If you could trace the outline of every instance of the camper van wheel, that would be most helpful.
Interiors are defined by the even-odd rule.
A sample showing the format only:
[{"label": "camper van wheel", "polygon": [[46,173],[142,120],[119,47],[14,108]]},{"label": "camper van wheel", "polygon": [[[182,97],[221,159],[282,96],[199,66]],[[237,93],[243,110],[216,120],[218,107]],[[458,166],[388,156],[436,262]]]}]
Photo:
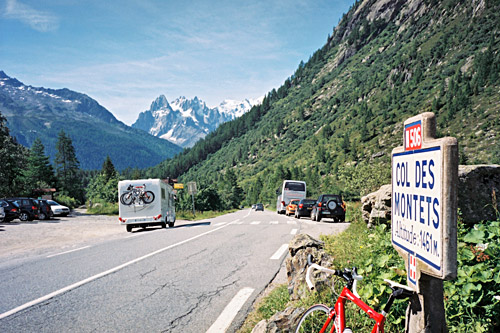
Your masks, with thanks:
[{"label": "camper van wheel", "polygon": [[171,229],[172,228],[174,227],[174,223],[176,222],[169,222],[168,225]]},{"label": "camper van wheel", "polygon": [[131,225],[127,225],[126,228],[127,232],[132,232],[132,226]]},{"label": "camper van wheel", "polygon": [[162,228],[166,228],[167,226],[165,222],[162,222],[161,226]]}]

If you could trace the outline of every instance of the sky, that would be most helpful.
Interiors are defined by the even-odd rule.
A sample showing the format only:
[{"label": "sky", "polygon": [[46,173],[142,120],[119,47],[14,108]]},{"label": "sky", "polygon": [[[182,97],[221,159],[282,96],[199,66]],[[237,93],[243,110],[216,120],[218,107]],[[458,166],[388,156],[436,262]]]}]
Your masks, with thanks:
[{"label": "sky", "polygon": [[89,95],[114,114],[116,118],[131,126],[141,112],[148,110],[152,101],[162,94],[170,101],[182,96],[201,99],[214,108],[226,99],[238,100],[259,98],[275,88],[279,88],[295,71],[301,61],[306,62],[313,53],[324,45],[344,13],[348,11],[354,0],[211,0],[27,0],[0,0],[0,70],[28,85],[55,89],[66,88]]}]

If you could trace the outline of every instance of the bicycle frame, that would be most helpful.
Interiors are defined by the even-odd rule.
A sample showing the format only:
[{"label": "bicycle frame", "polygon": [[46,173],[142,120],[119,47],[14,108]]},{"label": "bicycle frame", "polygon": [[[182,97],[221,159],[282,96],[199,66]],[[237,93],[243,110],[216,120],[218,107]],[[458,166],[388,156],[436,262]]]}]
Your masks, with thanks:
[{"label": "bicycle frame", "polygon": [[345,303],[347,298],[351,301],[364,311],[371,319],[375,320],[375,324],[372,330],[372,333],[384,333],[384,325],[386,317],[379,313],[374,310],[355,295],[346,287],[344,287],[341,294],[337,300],[335,307],[336,316],[335,319],[335,327],[337,332],[343,332],[345,328]]},{"label": "bicycle frame", "polygon": [[385,316],[379,313],[374,310],[351,292],[347,287],[344,287],[342,291],[335,304],[335,307],[331,311],[328,318],[320,332],[320,333],[324,333],[326,328],[330,323],[333,318],[334,324],[332,327],[331,333],[336,332],[338,333],[343,332],[346,327],[345,318],[345,305],[347,298],[368,314],[371,319],[375,320],[375,324],[371,332],[374,333],[384,333],[384,326],[386,318]]}]

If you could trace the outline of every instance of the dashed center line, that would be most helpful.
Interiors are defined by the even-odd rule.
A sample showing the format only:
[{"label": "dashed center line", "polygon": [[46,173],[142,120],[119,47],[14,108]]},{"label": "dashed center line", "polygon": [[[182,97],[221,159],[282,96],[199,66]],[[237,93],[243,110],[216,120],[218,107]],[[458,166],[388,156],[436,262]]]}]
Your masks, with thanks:
[{"label": "dashed center line", "polygon": [[261,221],[254,221],[249,224],[253,225],[257,225],[261,223]]}]

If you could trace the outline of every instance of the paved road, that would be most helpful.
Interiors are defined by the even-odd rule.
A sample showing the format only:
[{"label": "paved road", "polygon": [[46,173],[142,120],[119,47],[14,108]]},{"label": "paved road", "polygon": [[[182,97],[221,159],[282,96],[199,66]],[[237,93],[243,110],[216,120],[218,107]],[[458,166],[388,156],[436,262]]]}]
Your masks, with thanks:
[{"label": "paved road", "polygon": [[317,223],[304,219],[298,220],[266,211],[243,210],[209,220],[197,222],[178,221],[175,228],[139,230],[133,233],[115,233],[106,238],[94,239],[78,243],[78,247],[48,248],[43,251],[33,251],[32,255],[15,255],[0,259],[0,280],[2,284],[0,303],[0,326],[2,332],[69,332],[112,331],[129,332],[133,331],[184,332],[233,332],[239,327],[250,310],[254,300],[276,275],[287,253],[287,244],[297,232],[315,235],[343,230],[348,224]]}]

